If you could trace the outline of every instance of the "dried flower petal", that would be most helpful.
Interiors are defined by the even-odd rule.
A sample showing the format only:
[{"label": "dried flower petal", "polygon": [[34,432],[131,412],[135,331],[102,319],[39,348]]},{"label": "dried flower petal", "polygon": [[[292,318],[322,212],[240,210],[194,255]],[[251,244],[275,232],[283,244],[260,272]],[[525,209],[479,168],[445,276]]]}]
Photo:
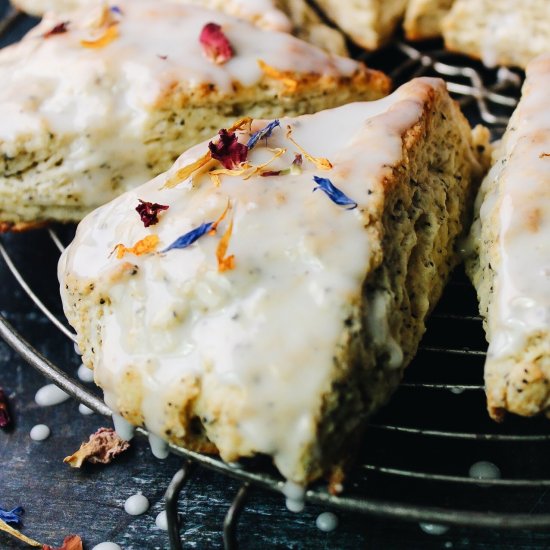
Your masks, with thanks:
[{"label": "dried flower petal", "polygon": [[181,236],[172,243],[167,247],[160,252],[164,253],[174,249],[183,249],[188,247],[195,242],[201,237],[207,233],[212,229],[214,222],[207,222],[202,224],[198,227],[188,232]]},{"label": "dried flower petal", "polygon": [[280,81],[285,85],[286,91],[291,93],[296,91],[298,85],[298,81],[292,77],[292,73],[287,71],[281,71],[269,65],[262,60],[258,60],[258,64],[265,75],[269,77]]},{"label": "dried flower petal", "polygon": [[272,170],[264,171],[260,172],[259,176],[267,177],[283,175],[296,175],[301,174],[302,170],[301,171],[302,159],[302,155],[296,154],[294,159],[290,167],[282,170]]},{"label": "dried flower petal", "polygon": [[102,48],[106,46],[113,41],[118,37],[118,25],[112,25],[107,27],[105,31],[101,36],[96,39],[92,40],[81,40],[80,42],[82,46],[87,48],[96,49]]},{"label": "dried flower petal", "polygon": [[271,136],[272,132],[276,127],[280,126],[280,123],[278,119],[276,119],[269,123],[263,128],[254,133],[250,138],[247,144],[248,149],[252,149],[260,139],[265,138],[267,139]]},{"label": "dried flower petal", "polygon": [[234,53],[233,49],[226,35],[224,34],[220,25],[211,22],[206,24],[203,28],[199,37],[199,41],[202,47],[204,53],[208,59],[216,64],[222,64],[227,62],[233,57]]},{"label": "dried flower petal", "polygon": [[156,225],[158,222],[158,215],[160,211],[168,210],[169,206],[167,205],[163,205],[156,203],[149,202],[138,199],[140,204],[134,209],[140,214],[140,218],[144,225],[144,227],[148,227],[152,225]]},{"label": "dried flower petal", "polygon": [[153,235],[149,235],[135,243],[132,247],[127,247],[122,244],[117,244],[114,250],[116,254],[117,259],[122,259],[126,253],[130,253],[138,256],[153,252],[157,248],[159,241],[158,235],[154,234]]},{"label": "dried flower petal", "polygon": [[47,38],[53,35],[66,33],[68,30],[69,21],[65,21],[55,25],[53,28],[41,35],[45,38]]},{"label": "dried flower petal", "polygon": [[43,545],[42,550],[83,550],[83,546],[82,541],[80,537],[76,535],[70,535],[65,538],[61,547],[55,548],[51,546],[47,545]]},{"label": "dried flower petal", "polygon": [[269,177],[283,175],[287,175],[287,173],[290,173],[290,169],[286,169],[288,170],[273,170],[261,172],[259,175],[263,177]]},{"label": "dried flower petal", "polygon": [[219,130],[219,138],[217,142],[209,142],[208,147],[213,159],[217,160],[227,169],[233,169],[236,165],[240,165],[246,161],[248,152],[248,146],[238,142],[237,136],[234,132],[230,132],[225,129]]},{"label": "dried flower petal", "polygon": [[116,6],[111,6],[110,9],[111,12],[120,16],[124,15],[123,14],[123,12],[120,7]]},{"label": "dried flower petal", "polygon": [[309,161],[313,163],[319,169],[328,170],[332,169],[332,165],[328,159],[319,157],[315,157],[306,152],[291,136],[292,132],[292,127],[287,125],[287,131],[286,138],[290,140],[300,151],[305,158]]},{"label": "dried flower petal", "polygon": [[226,130],[229,132],[234,132],[239,130],[243,130],[243,128],[247,128],[248,132],[249,130],[253,120],[251,117],[243,117],[235,122],[231,127]]},{"label": "dried flower petal", "polygon": [[88,442],[82,444],[78,451],[64,459],[64,462],[69,464],[72,468],[80,468],[85,461],[95,464],[108,464],[117,456],[129,448],[129,443],[118,436],[118,434],[111,428],[100,428],[93,434],[89,438]]},{"label": "dried flower petal", "polygon": [[274,153],[273,157],[260,165],[250,167],[253,169],[249,173],[245,175],[244,180],[248,180],[249,179],[256,174],[261,173],[263,169],[276,159],[286,153],[286,149],[282,148],[275,149],[268,149]]},{"label": "dried flower petal", "polygon": [[10,526],[6,523],[0,519],[0,531],[5,532],[27,544],[32,547],[43,548],[42,544],[24,535],[17,530]]},{"label": "dried flower petal", "polygon": [[24,511],[22,507],[19,506],[9,511],[4,510],[0,508],[0,519],[6,523],[11,523],[15,525],[19,525],[22,520],[22,515]]},{"label": "dried flower petal", "polygon": [[550,153],[541,153],[539,156],[539,158],[550,157]]},{"label": "dried flower petal", "polygon": [[210,151],[209,151],[198,159],[190,164],[183,167],[177,170],[176,173],[167,179],[163,187],[164,188],[172,188],[176,186],[186,180],[195,172],[206,165],[212,159]]},{"label": "dried flower petal", "polygon": [[336,204],[342,206],[349,206],[346,210],[351,210],[357,207],[357,203],[344,194],[343,192],[335,187],[329,179],[316,176],[313,176],[314,181],[319,185],[312,190],[315,191],[320,189]]},{"label": "dried flower petal", "polygon": [[233,226],[233,219],[231,219],[227,229],[223,235],[217,247],[216,251],[216,255],[218,263],[218,271],[222,272],[234,269],[235,264],[235,260],[234,255],[226,256],[229,243],[232,234]]},{"label": "dried flower petal", "polygon": [[5,428],[9,427],[11,423],[11,419],[7,397],[2,389],[0,387],[0,428]]},{"label": "dried flower petal", "polygon": [[228,199],[226,207],[222,213],[219,217],[212,225],[210,229],[209,234],[212,235],[216,232],[218,226],[223,220],[226,216],[231,207],[231,203],[229,199]]}]

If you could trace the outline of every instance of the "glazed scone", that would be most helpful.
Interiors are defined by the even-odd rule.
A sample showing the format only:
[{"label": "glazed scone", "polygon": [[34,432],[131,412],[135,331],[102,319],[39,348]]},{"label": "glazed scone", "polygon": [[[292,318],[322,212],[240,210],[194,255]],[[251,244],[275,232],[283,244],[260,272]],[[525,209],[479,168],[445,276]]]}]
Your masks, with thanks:
[{"label": "glazed scone", "polygon": [[418,40],[434,38],[441,36],[442,32],[442,20],[449,12],[453,4],[454,0],[408,0],[404,22],[404,28],[406,37],[410,40]]},{"label": "glazed scone", "polygon": [[[0,50],[0,150],[3,166],[0,175],[0,222],[17,223],[51,220],[75,221],[94,208],[169,168],[183,150],[201,141],[244,114],[269,117],[302,114],[355,101],[381,97],[389,91],[388,77],[351,59],[332,56],[288,34],[265,31],[231,16],[195,7],[150,0],[120,0],[116,12],[108,11],[106,24],[103,10],[74,12],[68,24],[52,16],[46,18],[19,43]],[[204,52],[198,37],[208,22],[220,24],[235,54],[222,65],[210,59]]]},{"label": "glazed scone", "polygon": [[[305,0],[157,0],[196,5],[209,9],[218,10],[243,19],[248,20],[264,29],[284,32],[288,32],[325,50],[338,55],[347,55],[347,49],[343,35],[337,30],[323,23],[318,15]],[[90,7],[102,0],[12,0],[13,4],[21,10],[33,15],[40,16],[49,11],[60,13],[65,13],[78,8]]]},{"label": "glazed scone", "polygon": [[315,0],[315,4],[319,6],[323,13],[340,28],[357,44],[368,50],[376,50],[389,40],[403,17],[408,0]]},{"label": "glazed scone", "polygon": [[476,204],[476,220],[471,231],[476,255],[467,262],[468,272],[477,290],[489,345],[485,367],[485,381],[489,412],[494,419],[501,419],[507,411],[526,416],[549,411],[550,404],[550,127],[548,90],[550,85],[550,54],[531,62],[529,66],[521,100],[511,119],[501,144],[495,155],[495,163],[482,185]]},{"label": "glazed scone", "polygon": [[[218,138],[188,150],[169,171],[93,212],[80,223],[74,240],[59,260],[59,278],[65,314],[76,332],[84,363],[91,368],[109,406],[134,425],[145,425],[152,433],[174,443],[198,450],[217,450],[226,462],[258,453],[269,454],[284,477],[301,484],[325,474],[348,452],[369,414],[385,402],[398,383],[425,330],[425,318],[438,300],[451,269],[457,262],[453,244],[468,225],[475,193],[482,174],[477,140],[440,79],[416,79],[380,101],[355,103],[315,114],[272,122],[254,119],[250,131],[244,121],[235,135],[222,131]],[[157,223],[147,226],[135,209],[143,209],[146,202]],[[272,130],[249,150],[251,136],[264,127]],[[223,151],[217,159],[233,159],[224,170],[207,151]]]},{"label": "glazed scone", "polygon": [[443,20],[442,27],[446,48],[480,59],[489,67],[500,65],[525,67],[533,58],[550,50],[550,6],[547,0],[463,0],[455,0],[451,11]]}]

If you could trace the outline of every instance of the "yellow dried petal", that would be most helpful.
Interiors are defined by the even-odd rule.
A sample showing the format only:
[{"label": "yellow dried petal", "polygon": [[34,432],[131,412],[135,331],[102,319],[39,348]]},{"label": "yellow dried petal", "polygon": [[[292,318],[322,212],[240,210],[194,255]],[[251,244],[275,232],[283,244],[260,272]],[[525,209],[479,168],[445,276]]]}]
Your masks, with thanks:
[{"label": "yellow dried petal", "polygon": [[245,117],[236,121],[231,127],[226,130],[229,132],[234,132],[239,130],[243,130],[245,127],[249,132],[253,119],[250,117]]},{"label": "yellow dried petal", "polygon": [[33,547],[42,548],[42,544],[24,535],[17,530],[10,526],[6,523],[0,519],[0,531],[3,531]]},{"label": "yellow dried petal", "polygon": [[81,40],[80,42],[83,47],[94,49],[98,49],[104,47],[113,41],[118,37],[118,25],[112,25],[107,27],[103,35],[98,38],[94,40]]},{"label": "yellow dried petal", "polygon": [[287,150],[283,148],[278,148],[276,149],[268,149],[275,154],[271,159],[266,162],[262,164],[257,166],[253,166],[253,170],[242,179],[247,180],[254,175],[261,172],[261,171],[277,158],[285,154]]},{"label": "yellow dried petal", "polygon": [[186,180],[195,172],[206,165],[211,159],[211,154],[209,150],[208,152],[198,159],[190,164],[184,167],[177,170],[175,174],[168,178],[162,188],[172,188],[176,186]]},{"label": "yellow dried petal", "polygon": [[286,138],[294,144],[300,151],[304,157],[315,165],[319,169],[325,170],[329,170],[333,168],[333,166],[328,159],[319,157],[315,157],[306,152],[291,136],[292,132],[291,126],[287,126]]},{"label": "yellow dried petal", "polygon": [[267,64],[263,60],[259,59],[258,62],[259,66],[266,76],[281,81],[285,85],[286,91],[291,92],[295,92],[298,86],[298,81],[294,78],[290,76],[291,73],[285,71],[281,71]]},{"label": "yellow dried petal", "polygon": [[233,219],[231,219],[228,227],[218,244],[216,251],[216,255],[218,263],[218,271],[222,272],[234,269],[235,264],[235,260],[234,255],[226,256],[227,251],[233,228]]},{"label": "yellow dried petal", "polygon": [[222,213],[217,220],[213,223],[211,228],[209,232],[210,235],[213,235],[216,231],[218,226],[223,220],[226,216],[231,207],[231,203],[229,199],[228,199],[226,207]]},{"label": "yellow dried petal", "polygon": [[117,259],[122,259],[124,255],[129,253],[138,256],[153,252],[154,252],[158,245],[159,241],[158,235],[154,234],[153,235],[149,235],[142,239],[138,241],[131,247],[127,247],[122,244],[117,244],[115,248],[116,254]]}]

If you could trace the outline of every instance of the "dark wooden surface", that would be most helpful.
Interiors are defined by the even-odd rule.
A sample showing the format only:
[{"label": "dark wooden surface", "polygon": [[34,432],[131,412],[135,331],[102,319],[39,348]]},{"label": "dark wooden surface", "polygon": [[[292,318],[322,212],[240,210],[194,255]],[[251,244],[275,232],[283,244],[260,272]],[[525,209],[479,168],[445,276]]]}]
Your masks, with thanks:
[{"label": "dark wooden surface", "polygon": [[[179,458],[172,456],[162,462],[152,456],[145,441],[138,438],[133,442],[131,450],[107,467],[87,467],[79,471],[70,468],[61,461],[105,421],[96,415],[81,416],[73,400],[51,408],[38,408],[33,399],[36,390],[47,382],[0,341],[0,384],[10,398],[15,420],[13,430],[0,432],[0,507],[9,508],[21,505],[26,509],[23,531],[29,536],[48,544],[60,544],[65,535],[72,533],[81,535],[88,550],[100,542],[110,540],[117,542],[126,550],[168,549],[167,534],[155,528],[155,517],[163,507],[163,495],[169,481],[178,468]],[[429,536],[416,525],[338,512],[339,528],[331,533],[323,533],[315,527],[315,518],[324,509],[309,505],[300,515],[287,512],[282,497],[256,488],[252,493],[239,523],[239,540],[243,549],[270,548],[353,549],[357,548],[409,550],[420,549],[540,549],[550,547],[550,534],[543,532],[485,530],[454,528],[442,536]],[[224,515],[239,487],[238,482],[201,468],[197,469],[182,494],[179,506],[182,522],[182,536],[185,547],[203,549],[222,548],[221,530]],[[34,307],[14,281],[4,264],[0,260],[0,312],[47,357],[74,376],[80,361],[69,344]],[[61,313],[55,279],[56,250],[44,231],[2,238],[36,291],[61,319]],[[142,490],[152,505],[147,513],[138,517],[129,516],[123,509],[125,498]],[[541,491],[524,504],[531,513],[550,511],[550,504],[546,491]],[[30,427],[38,423],[46,423],[53,433],[45,442],[33,442],[29,436]],[[7,44],[34,22],[24,18],[13,33],[1,39],[0,44]],[[27,548],[0,533],[0,550]],[[405,500],[427,499],[428,486],[418,485],[419,494],[403,493]],[[422,408],[419,397],[412,405]],[[8,4],[0,1],[0,11]]]}]

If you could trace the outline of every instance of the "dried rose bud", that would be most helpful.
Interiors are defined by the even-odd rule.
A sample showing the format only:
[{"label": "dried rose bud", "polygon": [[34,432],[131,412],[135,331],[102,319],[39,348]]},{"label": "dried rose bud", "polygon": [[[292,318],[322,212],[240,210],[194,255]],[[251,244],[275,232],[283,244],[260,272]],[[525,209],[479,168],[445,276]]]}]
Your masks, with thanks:
[{"label": "dried rose bud", "polygon": [[80,468],[85,461],[95,464],[108,464],[117,456],[129,448],[129,443],[119,437],[113,429],[109,428],[101,428],[90,436],[88,442],[82,444],[78,451],[70,456],[65,458],[64,462],[75,468]]},{"label": "dried rose bud", "polygon": [[148,202],[138,199],[140,204],[135,208],[139,215],[145,227],[157,224],[159,220],[158,217],[159,212],[166,210],[170,207],[167,205],[163,205],[156,203]]},{"label": "dried rose bud", "polygon": [[11,418],[9,410],[9,406],[7,398],[5,394],[0,387],[0,428],[6,428],[10,426],[11,422]]},{"label": "dried rose bud", "polygon": [[70,535],[65,538],[61,547],[55,548],[51,546],[45,544],[42,546],[42,550],[83,550],[83,546],[82,541],[80,537],[76,535]]},{"label": "dried rose bud", "polygon": [[210,142],[208,145],[212,158],[217,160],[227,169],[231,170],[236,166],[246,161],[249,150],[247,146],[238,142],[236,134],[223,129],[219,131],[219,140],[216,142]]},{"label": "dried rose bud", "polygon": [[213,23],[207,23],[203,28],[200,34],[199,39],[203,51],[207,58],[216,64],[223,64],[230,60],[234,54],[233,49],[228,39],[223,32],[220,25]]},{"label": "dried rose bud", "polygon": [[51,29],[43,34],[43,37],[46,38],[50,37],[50,36],[58,34],[62,34],[68,32],[68,27],[69,23],[67,20],[56,25]]}]

